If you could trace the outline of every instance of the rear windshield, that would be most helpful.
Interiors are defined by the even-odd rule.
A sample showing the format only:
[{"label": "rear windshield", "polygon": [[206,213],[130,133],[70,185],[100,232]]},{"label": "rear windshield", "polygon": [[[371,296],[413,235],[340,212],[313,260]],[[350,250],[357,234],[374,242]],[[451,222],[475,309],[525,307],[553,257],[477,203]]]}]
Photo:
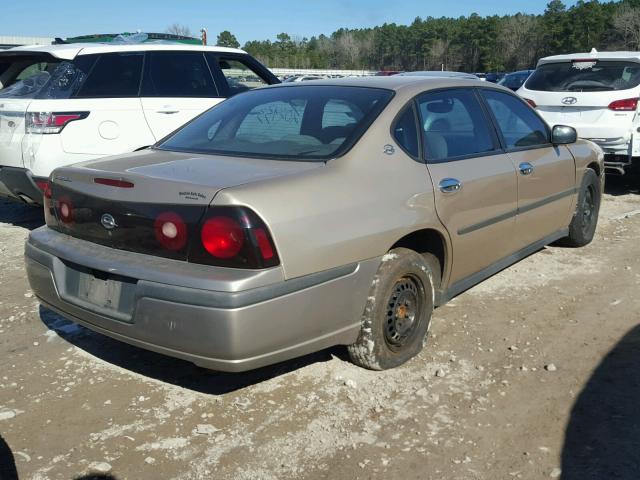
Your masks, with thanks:
[{"label": "rear windshield", "polygon": [[183,127],[156,147],[166,150],[262,158],[309,160],[322,160],[341,155],[353,145],[387,104],[393,95],[392,91],[374,88],[316,86],[305,85],[260,89],[251,91],[230,99],[211,109]]},{"label": "rear windshield", "polygon": [[531,90],[567,92],[605,91],[622,90],[634,88],[640,84],[640,63],[623,61],[579,60],[545,64],[538,67],[525,84],[526,88]]},{"label": "rear windshield", "polygon": [[15,97],[32,98],[42,87],[49,79],[52,73],[60,63],[60,60],[54,58],[48,55],[0,55],[0,97],[4,98],[11,97]]},{"label": "rear windshield", "polygon": [[530,73],[512,73],[514,74],[509,74],[502,78],[498,83],[500,85],[513,89],[517,89],[522,86],[522,85],[528,77]]}]

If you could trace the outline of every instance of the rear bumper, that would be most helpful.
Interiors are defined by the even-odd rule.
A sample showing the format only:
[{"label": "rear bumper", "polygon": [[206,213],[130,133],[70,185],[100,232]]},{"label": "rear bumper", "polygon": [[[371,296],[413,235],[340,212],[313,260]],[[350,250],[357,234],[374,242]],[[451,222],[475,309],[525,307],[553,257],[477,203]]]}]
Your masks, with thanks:
[{"label": "rear bumper", "polygon": [[[338,344],[348,344],[356,341],[360,328],[360,319],[372,279],[380,262],[378,258],[290,280],[283,280],[281,267],[257,272],[201,266],[111,249],[73,238],[43,227],[31,233],[25,249],[25,259],[29,281],[34,292],[43,304],[62,315],[95,331],[143,348],[187,360],[204,367],[224,371],[243,371],[278,362]],[[134,282],[129,316],[78,300],[69,289],[82,269],[92,269],[124,276]]]},{"label": "rear bumper", "polygon": [[30,170],[23,168],[16,167],[0,166],[0,197],[16,201],[19,201],[31,204],[42,205],[43,201],[42,191],[37,186]]}]

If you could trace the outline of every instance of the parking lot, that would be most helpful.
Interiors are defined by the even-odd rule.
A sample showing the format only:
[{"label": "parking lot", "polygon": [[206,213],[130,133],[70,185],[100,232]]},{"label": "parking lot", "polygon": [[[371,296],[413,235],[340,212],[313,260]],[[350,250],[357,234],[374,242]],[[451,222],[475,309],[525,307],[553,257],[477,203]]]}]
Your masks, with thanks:
[{"label": "parking lot", "polygon": [[366,371],[349,363],[342,347],[244,374],[223,374],[200,369],[190,364],[131,347],[89,331],[41,308],[29,289],[23,265],[23,243],[30,230],[42,225],[41,211],[15,204],[0,203],[0,470],[11,471],[14,463],[20,479],[68,479],[99,472],[119,479],[186,478],[246,479],[399,478],[441,479],[552,478],[574,479],[637,478],[640,437],[636,399],[640,396],[639,324],[640,243],[640,200],[637,177],[609,179],[594,243],[583,249],[549,247],[489,279],[436,311],[428,348],[401,368],[383,372]]}]

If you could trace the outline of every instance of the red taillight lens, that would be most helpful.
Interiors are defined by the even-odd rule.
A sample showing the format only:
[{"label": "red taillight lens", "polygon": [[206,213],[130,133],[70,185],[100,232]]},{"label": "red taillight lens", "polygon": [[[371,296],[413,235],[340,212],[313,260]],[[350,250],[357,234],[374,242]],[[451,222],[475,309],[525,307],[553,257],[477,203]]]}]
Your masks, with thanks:
[{"label": "red taillight lens", "polygon": [[68,123],[86,118],[90,112],[27,112],[25,118],[25,132],[31,134],[56,134],[61,132]]},{"label": "red taillight lens", "polygon": [[201,238],[202,244],[207,252],[213,256],[218,258],[227,259],[235,257],[240,251],[244,244],[244,232],[242,227],[235,219],[228,217],[218,216],[206,220],[201,231]]},{"label": "red taillight lens", "polygon": [[263,228],[256,228],[253,232],[255,236],[257,243],[259,249],[263,259],[268,260],[274,257],[274,251],[267,233]]},{"label": "red taillight lens", "polygon": [[37,186],[43,193],[44,198],[49,199],[51,199],[52,195],[52,194],[49,182],[47,179],[43,179],[45,180],[35,180],[35,182]]},{"label": "red taillight lens", "polygon": [[533,108],[537,108],[537,106],[535,102],[531,99],[526,98],[522,98]]},{"label": "red taillight lens", "polygon": [[185,247],[188,238],[187,227],[183,219],[177,213],[168,211],[158,215],[154,223],[154,230],[157,241],[166,249],[174,251],[180,250]]},{"label": "red taillight lens", "polygon": [[617,100],[609,104],[608,108],[615,111],[634,111],[637,109],[638,103],[639,98],[631,98],[625,99]]},{"label": "red taillight lens", "polygon": [[121,188],[133,188],[134,184],[128,181],[120,179],[100,178],[94,178],[94,183],[99,184]]},{"label": "red taillight lens", "polygon": [[204,218],[200,224],[200,239],[192,238],[189,249],[189,262],[233,268],[263,269],[276,266],[280,263],[276,248],[268,228],[262,219],[249,208],[241,206],[218,206],[209,208]]}]

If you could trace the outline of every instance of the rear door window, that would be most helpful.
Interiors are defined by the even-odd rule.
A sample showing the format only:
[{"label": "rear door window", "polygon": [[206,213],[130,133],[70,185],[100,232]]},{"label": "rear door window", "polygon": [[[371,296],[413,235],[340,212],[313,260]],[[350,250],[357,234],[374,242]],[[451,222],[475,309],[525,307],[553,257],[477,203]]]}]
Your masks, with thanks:
[{"label": "rear door window", "polygon": [[141,95],[147,97],[200,97],[204,98],[219,96],[209,69],[202,52],[153,52],[147,54],[147,63]]},{"label": "rear door window", "polygon": [[490,130],[490,124],[484,113],[480,104],[473,91],[466,89],[453,89],[422,94],[418,99],[421,122],[424,133],[424,144],[427,160],[433,162],[452,160],[460,157],[479,156],[497,149],[496,141]]},{"label": "rear door window", "polygon": [[396,122],[393,128],[393,132],[394,138],[403,149],[413,157],[417,158],[419,155],[419,151],[418,132],[416,126],[416,120],[413,108],[407,108]]},{"label": "rear door window", "polygon": [[258,70],[252,67],[249,63],[237,58],[226,57],[210,54],[208,60],[214,74],[218,74],[219,83],[222,83],[225,96],[229,97],[242,92],[270,84],[261,74]]},{"label": "rear door window", "polygon": [[516,149],[548,145],[549,137],[546,125],[522,100],[512,95],[502,92],[482,89],[482,94],[495,118],[504,140],[507,149]]},{"label": "rear door window", "polygon": [[139,94],[144,54],[140,52],[114,53],[100,55],[77,94],[77,98],[112,98],[135,97]]},{"label": "rear door window", "polygon": [[610,91],[630,89],[640,85],[640,63],[624,61],[608,61],[583,59],[571,61],[544,64],[539,66],[526,82],[525,87],[530,90],[568,92],[599,91]]}]

